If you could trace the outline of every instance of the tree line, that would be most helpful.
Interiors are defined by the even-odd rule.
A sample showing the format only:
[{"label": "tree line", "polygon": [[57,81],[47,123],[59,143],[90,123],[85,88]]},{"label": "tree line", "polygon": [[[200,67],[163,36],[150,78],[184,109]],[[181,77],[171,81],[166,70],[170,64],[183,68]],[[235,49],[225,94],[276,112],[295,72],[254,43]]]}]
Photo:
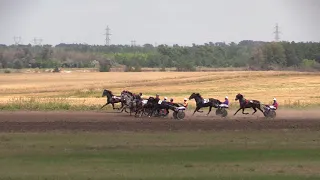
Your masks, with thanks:
[{"label": "tree line", "polygon": [[12,45],[8,46],[4,45],[0,45],[0,68],[13,68],[17,69],[26,68],[51,68],[62,67],[79,68],[100,67],[100,71],[109,71],[110,67],[120,65],[125,65],[127,71],[135,70],[139,71],[140,67],[160,68],[162,69],[175,67],[179,71],[193,71],[197,67],[210,67],[214,68],[227,67],[245,67],[254,70],[273,70],[290,68],[303,69],[311,69],[320,70],[320,42],[266,42],[245,40],[238,43],[226,43],[222,42],[212,43],[212,42],[200,45],[184,46],[175,45],[171,46],[165,45],[154,46],[151,44],[146,44],[141,46],[115,45],[106,46],[100,45],[72,44],[59,44],[55,46],[47,45],[40,46],[24,45]]}]

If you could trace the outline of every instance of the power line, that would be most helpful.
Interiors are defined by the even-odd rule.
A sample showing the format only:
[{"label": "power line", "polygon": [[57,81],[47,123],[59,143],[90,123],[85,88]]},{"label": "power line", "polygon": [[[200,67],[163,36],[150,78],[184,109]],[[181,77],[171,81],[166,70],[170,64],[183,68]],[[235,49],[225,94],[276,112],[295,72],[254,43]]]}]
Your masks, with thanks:
[{"label": "power line", "polygon": [[111,36],[110,32],[111,28],[110,30],[109,26],[107,26],[106,31],[106,33],[104,35],[106,36],[105,40],[106,46],[109,46],[110,44],[110,36]]},{"label": "power line", "polygon": [[279,42],[280,38],[280,33],[282,32],[279,31],[279,27],[277,22],[276,24],[274,33],[275,35],[275,41],[278,42]]}]

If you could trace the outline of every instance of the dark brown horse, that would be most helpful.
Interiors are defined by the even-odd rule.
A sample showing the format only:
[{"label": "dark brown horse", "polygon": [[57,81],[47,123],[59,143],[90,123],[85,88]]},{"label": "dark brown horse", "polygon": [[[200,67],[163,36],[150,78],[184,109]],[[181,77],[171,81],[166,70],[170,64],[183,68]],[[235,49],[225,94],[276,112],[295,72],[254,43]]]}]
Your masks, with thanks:
[{"label": "dark brown horse", "polygon": [[209,107],[209,110],[207,114],[208,116],[211,111],[213,106],[214,107],[217,108],[221,103],[218,99],[210,98],[208,100],[204,100],[199,93],[192,93],[189,98],[189,100],[194,99],[195,99],[196,103],[196,109],[195,109],[193,114],[192,115],[196,114],[195,113],[195,112],[199,112],[201,113],[204,111],[198,111],[202,108],[205,107]]},{"label": "dark brown horse", "polygon": [[240,108],[236,111],[234,115],[236,115],[242,108],[242,114],[246,114],[246,115],[250,113],[246,113],[243,111],[247,108],[251,108],[255,111],[252,114],[252,115],[258,111],[255,109],[259,109],[263,114],[263,110],[261,109],[261,105],[260,101],[256,100],[246,100],[243,96],[242,94],[237,94],[235,99],[236,101],[239,100],[240,106]]},{"label": "dark brown horse", "polygon": [[[109,90],[104,89],[103,94],[102,92],[102,97],[106,96],[107,97],[107,101],[106,104],[104,104],[101,108],[101,109],[106,106],[106,105],[111,104],[113,108],[114,109],[120,110],[123,106],[124,105],[123,102],[122,98],[119,96],[114,96],[112,92]],[[114,104],[118,104],[116,103],[121,103],[121,107],[119,108],[115,108],[114,105]]]}]

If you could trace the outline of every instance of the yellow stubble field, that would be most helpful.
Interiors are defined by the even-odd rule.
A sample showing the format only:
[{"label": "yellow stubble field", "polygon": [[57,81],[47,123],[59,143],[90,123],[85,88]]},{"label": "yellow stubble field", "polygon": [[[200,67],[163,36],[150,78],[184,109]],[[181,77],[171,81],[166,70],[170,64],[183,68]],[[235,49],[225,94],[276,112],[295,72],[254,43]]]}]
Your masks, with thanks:
[{"label": "yellow stubble field", "polygon": [[57,98],[64,98],[73,103],[94,104],[102,104],[107,100],[101,97],[102,89],[108,89],[114,92],[115,95],[119,95],[121,91],[125,89],[136,93],[142,92],[145,97],[154,96],[157,92],[162,97],[174,98],[177,101],[182,101],[183,98],[189,97],[192,92],[199,92],[205,98],[213,97],[222,100],[225,96],[229,97],[230,102],[235,103],[234,99],[236,94],[240,93],[244,94],[247,99],[254,99],[259,100],[263,103],[270,103],[273,97],[277,98],[280,105],[294,105],[305,106],[320,105],[320,73],[263,71],[225,71],[223,72],[135,72],[131,73],[125,72],[110,72],[106,73],[94,72],[47,73],[22,73],[0,74],[0,102],[5,103],[9,101],[13,98],[27,98],[32,97],[39,98],[46,101]]}]

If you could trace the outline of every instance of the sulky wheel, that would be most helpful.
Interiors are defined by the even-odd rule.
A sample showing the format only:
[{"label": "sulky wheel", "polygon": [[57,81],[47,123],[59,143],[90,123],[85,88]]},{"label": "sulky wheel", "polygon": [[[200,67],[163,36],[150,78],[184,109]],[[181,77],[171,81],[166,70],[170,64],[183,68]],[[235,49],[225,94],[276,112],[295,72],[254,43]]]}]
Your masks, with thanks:
[{"label": "sulky wheel", "polygon": [[276,117],[276,112],[274,111],[270,111],[269,113],[269,117],[273,119]]},{"label": "sulky wheel", "polygon": [[181,110],[180,109],[177,113],[177,119],[180,120],[184,119],[185,116],[185,112]]},{"label": "sulky wheel", "polygon": [[226,117],[228,114],[227,110],[225,109],[221,109],[222,113],[221,115],[222,117]]},{"label": "sulky wheel", "polygon": [[217,109],[216,110],[216,115],[220,116],[222,114],[222,110],[219,108]]},{"label": "sulky wheel", "polygon": [[174,119],[177,119],[177,116],[178,112],[174,111],[173,114]]},{"label": "sulky wheel", "polygon": [[146,109],[144,109],[143,113],[142,111],[143,115],[148,116],[149,114],[149,112],[150,114],[152,110],[148,108]]},{"label": "sulky wheel", "polygon": [[276,112],[274,111],[269,111],[268,113],[266,112],[264,113],[266,118],[269,119],[274,119],[276,116]]}]

